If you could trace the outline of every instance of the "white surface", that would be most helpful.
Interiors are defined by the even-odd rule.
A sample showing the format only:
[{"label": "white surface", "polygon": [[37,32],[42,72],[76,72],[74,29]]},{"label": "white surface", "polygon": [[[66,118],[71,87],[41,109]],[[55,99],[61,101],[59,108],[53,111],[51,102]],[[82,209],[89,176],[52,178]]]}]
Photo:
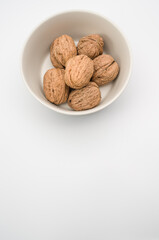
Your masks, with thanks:
[{"label": "white surface", "polygon": [[[159,137],[159,78],[158,74],[159,38],[158,30],[159,26],[159,4],[157,0],[147,1],[123,1],[87,1],[83,0],[78,2],[72,1],[34,0],[22,1],[18,0],[8,1],[0,0],[0,28],[1,32],[0,43],[1,89],[0,100],[1,119],[0,123],[0,240],[53,240],[101,240],[132,239],[153,240],[159,239],[159,153],[158,149]],[[19,59],[21,47],[31,30],[42,20],[53,14],[71,8],[82,9],[95,11],[108,17],[119,25],[129,40],[133,53],[133,73],[127,88],[120,98],[106,109],[95,114],[81,117],[62,116],[46,108],[32,97],[21,78]]]}]

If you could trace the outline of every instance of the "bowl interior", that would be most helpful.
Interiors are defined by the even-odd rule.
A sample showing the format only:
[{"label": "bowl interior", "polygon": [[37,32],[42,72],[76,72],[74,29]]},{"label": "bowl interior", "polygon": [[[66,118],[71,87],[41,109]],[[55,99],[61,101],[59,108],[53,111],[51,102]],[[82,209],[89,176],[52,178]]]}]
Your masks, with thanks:
[{"label": "bowl interior", "polygon": [[[131,60],[130,51],[128,47],[127,43],[125,39],[119,30],[109,21],[102,17],[95,14],[84,12],[69,12],[67,13],[60,14],[49,19],[40,25],[32,34],[29,38],[24,48],[22,59],[22,70],[24,78],[29,88],[34,96],[42,103],[48,107],[56,111],[68,114],[77,115],[82,114],[86,114],[97,111],[103,108],[108,105],[118,97],[124,88],[128,80],[130,74],[131,64]],[[49,51],[50,45],[54,39],[61,35],[66,34],[70,35],[75,41],[77,43],[80,38],[87,35],[96,33],[99,34],[103,37],[105,45],[104,48],[104,53],[112,55],[119,65],[120,67],[120,72],[116,80],[109,84],[104,86],[100,87],[102,96],[101,104],[93,109],[77,112],[72,110],[67,104],[63,104],[59,106],[57,106],[49,102],[45,97],[43,91],[43,77],[45,72],[49,69],[53,67],[50,60]]]}]

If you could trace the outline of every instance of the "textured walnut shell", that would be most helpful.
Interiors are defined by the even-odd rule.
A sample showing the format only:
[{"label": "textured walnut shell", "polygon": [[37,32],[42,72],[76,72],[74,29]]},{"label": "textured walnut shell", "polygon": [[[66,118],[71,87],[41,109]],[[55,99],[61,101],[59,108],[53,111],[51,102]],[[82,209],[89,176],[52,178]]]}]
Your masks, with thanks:
[{"label": "textured walnut shell", "polygon": [[97,84],[93,82],[90,82],[87,86],[79,90],[73,90],[70,94],[68,100],[68,105],[73,109],[77,111],[85,110],[93,108],[99,104],[101,100],[101,94],[99,88]]},{"label": "textured walnut shell", "polygon": [[93,62],[90,58],[85,55],[78,55],[68,60],[67,64],[66,62],[65,77],[65,81],[67,85],[74,89],[79,89],[87,85],[89,82],[92,76],[94,71]]},{"label": "textured walnut shell", "polygon": [[119,66],[115,60],[109,55],[102,55],[100,56],[99,56],[93,60],[94,66],[94,73],[92,79],[92,81],[96,82],[98,86],[101,86],[110,82],[114,80],[117,76],[119,72]]},{"label": "textured walnut shell", "polygon": [[44,76],[43,85],[44,92],[47,99],[51,102],[56,104],[57,105],[61,104],[67,101],[68,96],[69,92],[69,87],[65,84],[64,77],[65,71],[62,69],[55,69],[55,68],[47,71]]},{"label": "textured walnut shell", "polygon": [[79,55],[82,54],[86,55],[92,59],[93,59],[102,54],[103,52],[104,41],[103,40],[101,36],[96,34],[92,34],[92,35],[87,36],[80,39],[78,44],[77,47],[78,53]]},{"label": "textured walnut shell", "polygon": [[72,57],[77,55],[77,50],[75,44],[73,40],[70,36],[66,35],[63,35],[56,39],[55,39],[51,45],[50,50],[50,57],[51,61],[54,66],[54,67],[59,68],[63,68],[68,60],[68,59],[72,58]]}]

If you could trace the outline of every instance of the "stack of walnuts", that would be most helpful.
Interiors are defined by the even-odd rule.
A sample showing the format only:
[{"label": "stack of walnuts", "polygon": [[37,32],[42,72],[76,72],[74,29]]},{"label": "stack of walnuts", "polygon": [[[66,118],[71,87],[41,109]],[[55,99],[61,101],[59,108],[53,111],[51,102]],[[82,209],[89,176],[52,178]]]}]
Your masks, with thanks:
[{"label": "stack of walnuts", "polygon": [[93,34],[80,39],[76,48],[75,44],[72,38],[67,35],[63,35],[52,42],[50,49],[50,58],[52,63],[55,68],[53,68],[47,71],[44,76],[43,86],[45,95],[48,100],[53,103],[57,105],[64,103],[67,101],[69,106],[74,110],[79,111],[93,108],[99,104],[101,100],[101,95],[99,87],[112,81],[116,78],[119,72],[119,67],[113,58],[109,55],[102,55],[104,43],[102,37],[96,34]]}]

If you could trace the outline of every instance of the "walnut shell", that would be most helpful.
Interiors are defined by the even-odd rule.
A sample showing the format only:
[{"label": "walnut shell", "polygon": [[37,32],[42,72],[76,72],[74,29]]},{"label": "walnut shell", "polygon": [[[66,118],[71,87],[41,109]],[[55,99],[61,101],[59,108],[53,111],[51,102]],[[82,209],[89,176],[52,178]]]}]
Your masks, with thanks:
[{"label": "walnut shell", "polygon": [[101,94],[99,88],[97,84],[93,82],[90,82],[88,85],[83,88],[79,90],[73,90],[70,94],[68,100],[68,105],[73,109],[77,111],[85,110],[93,108],[99,104],[101,100]]},{"label": "walnut shell", "polygon": [[94,66],[94,73],[92,79],[92,81],[96,82],[98,86],[101,86],[110,82],[114,80],[117,76],[119,72],[119,66],[112,56],[108,55],[102,55],[100,56],[99,56],[93,60]]},{"label": "walnut shell", "polygon": [[90,58],[85,55],[78,55],[68,60],[67,64],[66,62],[65,77],[65,81],[67,85],[74,89],[79,89],[87,85],[89,82],[92,76],[94,71],[93,62]]},{"label": "walnut shell", "polygon": [[87,36],[80,39],[77,46],[78,53],[79,55],[82,54],[86,55],[92,59],[94,59],[95,58],[103,53],[103,50],[104,42],[101,36],[97,34],[94,34]]},{"label": "walnut shell", "polygon": [[56,69],[54,68],[47,71],[44,76],[43,85],[44,92],[47,99],[51,102],[56,104],[57,105],[61,104],[67,101],[68,96],[69,92],[69,88],[65,83],[64,78],[65,70],[56,68],[58,69]]},{"label": "walnut shell", "polygon": [[63,35],[55,39],[51,45],[50,50],[50,58],[52,63],[54,67],[59,68],[63,68],[68,60],[68,59],[72,58],[72,57],[77,55],[77,50],[75,44],[73,40],[70,36],[66,35]]}]

